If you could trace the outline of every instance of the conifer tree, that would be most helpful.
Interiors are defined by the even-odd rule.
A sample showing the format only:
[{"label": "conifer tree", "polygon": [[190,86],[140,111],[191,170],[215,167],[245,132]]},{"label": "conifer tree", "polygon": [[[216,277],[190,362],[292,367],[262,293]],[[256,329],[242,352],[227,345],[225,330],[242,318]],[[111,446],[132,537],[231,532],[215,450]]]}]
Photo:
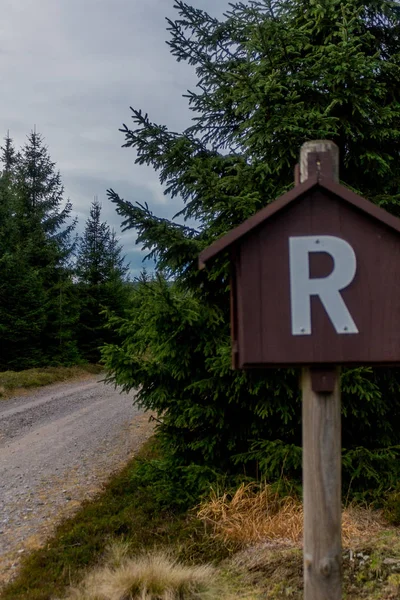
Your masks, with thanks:
[{"label": "conifer tree", "polygon": [[8,132],[4,140],[4,145],[0,151],[0,161],[3,166],[3,171],[2,175],[5,176],[15,174],[15,168],[18,160],[18,156],[13,145],[13,141]]},{"label": "conifer tree", "polygon": [[69,200],[65,201],[61,176],[50,156],[47,148],[41,135],[34,130],[29,136],[16,161],[16,177],[19,207],[18,211],[19,221],[18,225],[21,242],[24,243],[31,267],[39,271],[46,298],[45,307],[47,318],[41,337],[41,344],[46,362],[75,362],[79,356],[73,339],[75,326],[78,315],[78,307],[74,301],[73,286],[72,254],[76,243],[73,234],[77,220],[70,220],[72,205]]},{"label": "conifer tree", "polygon": [[80,239],[77,258],[76,273],[79,281],[80,301],[81,308],[78,334],[79,346],[82,356],[90,362],[97,362],[100,358],[100,346],[116,338],[107,326],[107,315],[105,311],[111,311],[118,315],[122,315],[128,299],[127,274],[129,268],[122,253],[122,248],[117,239],[115,232],[110,229],[109,225],[101,220],[101,204],[96,198],[92,203],[83,235]]},{"label": "conifer tree", "polygon": [[78,355],[73,337],[78,308],[74,300],[71,257],[74,244],[72,234],[76,223],[68,222],[72,203],[63,201],[63,188],[60,177],[39,134],[32,132],[21,152],[16,152],[8,134],[1,152],[2,171],[1,176],[0,228],[2,232],[1,255],[3,274],[1,286],[3,303],[0,309],[0,325],[3,329],[2,364],[18,368],[63,362],[76,362]]},{"label": "conifer tree", "polygon": [[21,239],[18,218],[19,199],[16,185],[15,170],[18,158],[11,139],[7,134],[0,158],[3,169],[0,173],[0,369],[30,367],[41,363],[43,359],[41,344],[41,334],[46,322],[45,305],[45,296],[40,275],[37,270],[31,267],[25,243]]},{"label": "conifer tree", "polygon": [[[186,96],[194,115],[193,124],[183,133],[170,132],[139,109],[132,109],[133,129],[124,124],[125,146],[136,150],[136,163],[150,165],[157,171],[168,195],[184,199],[180,217],[197,221],[197,230],[155,216],[147,205],[133,204],[110,189],[109,196],[124,219],[124,229],[135,229],[138,241],[157,262],[157,267],[177,282],[171,288],[159,277],[155,283],[142,282],[136,294],[135,308],[127,319],[113,321],[123,337],[122,344],[108,348],[105,355],[111,379],[128,389],[139,389],[138,401],[145,407],[158,411],[163,422],[159,429],[171,456],[180,466],[192,461],[233,470],[236,461],[258,460],[267,478],[300,473],[300,402],[295,371],[231,372],[230,367],[228,259],[220,259],[206,272],[198,272],[197,259],[200,250],[293,186],[293,171],[301,144],[310,139],[331,139],[340,147],[340,175],[344,182],[374,202],[399,215],[400,153],[400,105],[398,101],[400,74],[400,3],[390,0],[258,0],[233,4],[221,21],[179,0],[175,1],[179,17],[169,23],[171,53],[179,61],[187,61],[196,71],[199,85]],[[399,374],[397,370],[348,369],[343,376],[344,449],[344,476],[354,490],[390,485],[400,473],[395,448],[400,442]]]},{"label": "conifer tree", "polygon": [[[69,223],[72,207],[71,201],[64,201],[64,188],[62,184],[60,172],[56,170],[55,164],[51,159],[47,148],[41,135],[34,131],[28,137],[27,142],[22,149],[17,163],[16,172],[23,213],[25,217],[25,227],[27,232],[33,235],[44,236],[47,243],[42,251],[56,251],[60,255],[55,258],[59,262],[66,262],[72,253],[74,244],[71,237],[76,224],[76,220]],[[40,248],[36,247],[37,256],[31,257],[41,263]]]}]

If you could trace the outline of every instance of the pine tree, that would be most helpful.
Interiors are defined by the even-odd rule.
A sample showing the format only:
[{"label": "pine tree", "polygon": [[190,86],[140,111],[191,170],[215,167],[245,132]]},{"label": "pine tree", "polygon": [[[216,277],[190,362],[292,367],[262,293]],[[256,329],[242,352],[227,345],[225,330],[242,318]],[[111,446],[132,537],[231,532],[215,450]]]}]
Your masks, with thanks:
[{"label": "pine tree", "polygon": [[[40,235],[45,235],[45,239],[49,242],[46,246],[52,245],[61,254],[56,260],[65,262],[72,254],[74,244],[71,237],[77,221],[68,223],[71,214],[72,206],[70,201],[64,201],[64,188],[62,184],[60,172],[55,170],[55,164],[51,159],[47,148],[41,135],[34,131],[28,137],[27,142],[23,148],[17,162],[17,177],[23,213],[25,217],[25,226],[28,233]],[[37,256],[32,258],[40,263],[40,248],[36,247]]]},{"label": "pine tree", "polygon": [[84,233],[79,242],[76,270],[79,284],[81,311],[79,326],[79,346],[82,356],[90,362],[98,362],[100,358],[100,346],[116,339],[107,326],[107,315],[105,311],[111,311],[118,315],[122,315],[128,299],[127,274],[129,268],[122,253],[122,248],[117,239],[115,232],[110,230],[109,224],[101,221],[101,205],[96,198],[91,205],[90,215],[87,220]]},{"label": "pine tree", "polygon": [[14,195],[14,191],[12,187],[12,174],[15,151],[11,139],[8,135],[5,139],[5,144],[0,150],[0,163],[2,167],[0,179],[0,225],[2,234],[0,244],[4,253],[7,230],[11,230],[11,222],[13,211]]},{"label": "pine tree", "polygon": [[16,225],[15,218],[17,207],[17,196],[15,182],[15,168],[17,160],[17,155],[13,146],[13,142],[8,133],[4,141],[4,146],[0,148],[0,164],[2,168],[0,172],[0,225],[1,233],[0,246],[2,254],[9,249],[16,243]]},{"label": "pine tree", "polygon": [[25,246],[30,266],[40,273],[45,297],[46,323],[40,336],[45,363],[74,362],[78,357],[76,346],[73,340],[78,308],[73,300],[72,255],[76,243],[73,234],[77,220],[70,220],[72,205],[70,201],[64,201],[64,191],[60,174],[56,169],[41,135],[32,131],[16,162],[16,180],[19,204],[18,209],[18,226],[21,243]]},{"label": "pine tree", "polygon": [[43,353],[41,347],[41,334],[46,321],[45,305],[45,296],[40,276],[37,270],[31,267],[25,245],[20,237],[17,214],[19,206],[15,175],[15,170],[18,158],[11,139],[7,134],[4,145],[1,149],[1,162],[4,168],[0,174],[0,369],[12,368],[17,369],[33,366],[40,363],[43,359]]},{"label": "pine tree", "polygon": [[9,176],[15,173],[15,169],[18,159],[18,157],[13,144],[13,141],[8,132],[4,140],[4,146],[1,148],[0,161],[3,166],[3,176]]},{"label": "pine tree", "polygon": [[3,340],[1,365],[17,368],[64,362],[76,362],[78,355],[73,337],[78,308],[74,300],[71,259],[74,243],[72,236],[75,223],[68,222],[72,204],[63,200],[63,188],[60,177],[39,134],[32,132],[22,152],[16,152],[8,134],[1,152],[2,171],[0,183],[0,252],[2,276],[1,288],[2,302],[0,309],[0,324]]},{"label": "pine tree", "polygon": [[[301,472],[300,437],[300,403],[296,371],[232,372],[230,366],[228,258],[218,260],[207,272],[198,272],[197,259],[200,251],[293,185],[293,171],[301,145],[309,139],[331,139],[339,146],[342,181],[371,200],[400,216],[400,105],[398,101],[400,73],[400,3],[389,0],[284,0],[264,0],[233,4],[221,21],[178,0],[175,5],[180,17],[169,23],[171,53],[196,68],[198,87],[186,97],[195,116],[191,127],[179,134],[151,121],[141,110],[133,109],[133,129],[124,124],[125,146],[136,150],[136,163],[151,165],[158,173],[168,195],[183,198],[184,206],[179,216],[197,221],[197,230],[155,216],[147,205],[132,204],[110,189],[109,196],[124,219],[124,229],[135,229],[138,241],[156,261],[158,269],[177,282],[171,288],[160,279],[150,286],[144,281],[139,287],[135,308],[127,319],[113,321],[124,339],[121,345],[106,349],[106,357],[111,379],[128,389],[140,389],[138,400],[143,406],[159,412],[164,424],[159,427],[167,448],[180,465],[191,461],[235,470],[235,462],[257,459],[268,478]],[[390,485],[400,473],[395,448],[400,443],[399,370],[348,369],[343,376],[344,476],[354,490]]]},{"label": "pine tree", "polygon": [[47,317],[44,306],[46,298],[39,273],[29,267],[24,251],[20,249],[14,252],[7,252],[0,255],[0,370],[19,370],[44,364],[44,358],[41,343],[42,332],[47,322]]}]

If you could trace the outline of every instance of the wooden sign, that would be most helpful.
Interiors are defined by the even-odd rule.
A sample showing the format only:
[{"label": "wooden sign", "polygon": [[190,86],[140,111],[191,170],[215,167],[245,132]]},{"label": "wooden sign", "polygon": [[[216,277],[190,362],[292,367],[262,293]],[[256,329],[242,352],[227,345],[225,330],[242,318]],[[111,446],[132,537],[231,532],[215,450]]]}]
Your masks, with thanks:
[{"label": "wooden sign", "polygon": [[340,364],[400,364],[400,221],[338,183],[338,148],[329,140],[305,143],[301,150],[300,168],[296,172],[296,187],[227,234],[200,254],[201,267],[221,253],[229,251],[232,264],[231,309],[234,368],[304,365],[301,383],[302,389],[304,545],[304,600],[342,600],[341,503],[341,415]]},{"label": "wooden sign", "polygon": [[235,368],[300,365],[394,364],[400,362],[400,220],[333,180],[332,164],[315,154],[309,155],[308,179],[240,225],[201,253],[200,262],[202,266],[222,252],[229,250],[232,260],[232,313],[233,360]]}]

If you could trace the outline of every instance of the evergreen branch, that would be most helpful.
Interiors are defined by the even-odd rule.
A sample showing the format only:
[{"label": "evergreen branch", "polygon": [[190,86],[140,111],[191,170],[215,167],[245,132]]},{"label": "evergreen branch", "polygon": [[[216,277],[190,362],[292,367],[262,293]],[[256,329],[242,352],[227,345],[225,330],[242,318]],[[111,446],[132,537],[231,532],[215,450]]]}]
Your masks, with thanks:
[{"label": "evergreen branch", "polygon": [[144,260],[152,259],[157,260],[158,268],[176,276],[182,275],[192,265],[197,264],[197,258],[202,246],[198,239],[200,235],[196,229],[172,222],[164,218],[156,217],[151,211],[146,203],[143,205],[139,203],[134,204],[121,198],[110,188],[107,192],[108,197],[116,206],[117,213],[124,218],[122,225],[122,231],[133,229],[137,232],[136,244],[142,244],[142,250],[149,250]]}]

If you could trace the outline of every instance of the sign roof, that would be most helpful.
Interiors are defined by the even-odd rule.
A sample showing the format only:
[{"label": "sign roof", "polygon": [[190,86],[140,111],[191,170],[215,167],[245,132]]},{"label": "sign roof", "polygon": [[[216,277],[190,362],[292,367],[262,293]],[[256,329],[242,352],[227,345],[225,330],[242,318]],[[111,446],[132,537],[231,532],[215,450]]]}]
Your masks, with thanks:
[{"label": "sign roof", "polygon": [[314,189],[318,187],[334,194],[351,206],[367,214],[383,224],[391,228],[400,234],[400,220],[381,208],[352,191],[348,188],[340,184],[335,182],[330,178],[319,175],[314,175],[292,189],[249,218],[240,225],[230,231],[201,252],[199,259],[199,267],[203,269],[208,261],[227,249],[253,230],[277,213],[290,205]]}]

